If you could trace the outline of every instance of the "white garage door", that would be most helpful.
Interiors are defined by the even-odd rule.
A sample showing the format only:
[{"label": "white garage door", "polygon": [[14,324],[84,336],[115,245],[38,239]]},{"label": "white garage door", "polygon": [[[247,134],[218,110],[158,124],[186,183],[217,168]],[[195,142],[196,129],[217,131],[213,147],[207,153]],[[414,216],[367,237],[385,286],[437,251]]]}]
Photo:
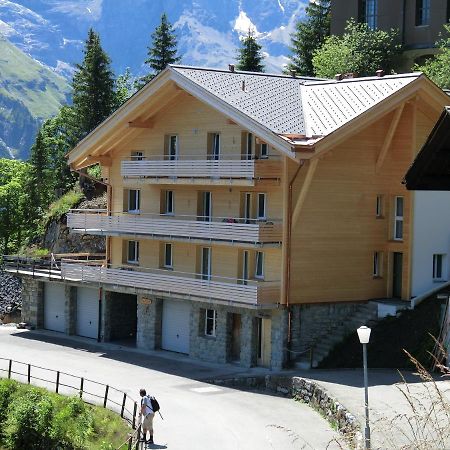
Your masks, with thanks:
[{"label": "white garage door", "polygon": [[65,332],[66,321],[65,318],[65,284],[49,283],[44,283],[44,328],[50,330],[61,332]]},{"label": "white garage door", "polygon": [[97,339],[98,335],[99,309],[99,290],[90,288],[81,287],[77,289],[77,311],[76,334],[82,336]]},{"label": "white garage door", "polygon": [[169,300],[164,300],[163,306],[162,327],[162,349],[189,354],[190,325],[190,303],[186,302]]}]

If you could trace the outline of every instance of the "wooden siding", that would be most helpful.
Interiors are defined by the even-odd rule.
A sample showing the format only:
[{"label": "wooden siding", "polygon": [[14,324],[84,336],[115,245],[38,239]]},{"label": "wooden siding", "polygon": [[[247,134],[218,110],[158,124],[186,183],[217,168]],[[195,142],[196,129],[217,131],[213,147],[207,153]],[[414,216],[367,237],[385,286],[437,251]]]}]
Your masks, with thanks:
[{"label": "wooden siding", "polygon": [[[318,165],[297,224],[292,230],[291,275],[290,301],[294,303],[304,303],[364,300],[378,298],[389,298],[392,294],[392,252],[403,252],[403,271],[402,298],[408,299],[410,280],[410,247],[411,193],[406,190],[401,182],[412,160],[413,146],[418,146],[430,128],[421,115],[417,115],[417,129],[419,135],[414,143],[412,130],[413,106],[407,103],[383,164],[378,173],[375,170],[376,161],[384,141],[385,131],[389,128],[394,112],[366,128],[335,148],[321,159]],[[403,196],[405,200],[404,221],[404,234],[402,242],[393,240],[393,213],[395,196]],[[373,253],[377,251],[382,253],[382,277],[372,277]],[[294,186],[293,205],[299,193],[307,172],[307,164],[301,169]],[[377,218],[375,212],[377,194],[383,197],[384,216]]]}]

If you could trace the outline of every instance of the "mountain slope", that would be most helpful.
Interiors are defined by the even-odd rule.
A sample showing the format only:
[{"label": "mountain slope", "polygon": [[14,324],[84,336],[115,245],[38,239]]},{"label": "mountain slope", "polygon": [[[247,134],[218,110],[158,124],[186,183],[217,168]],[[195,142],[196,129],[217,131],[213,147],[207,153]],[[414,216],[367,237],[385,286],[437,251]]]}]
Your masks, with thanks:
[{"label": "mountain slope", "polygon": [[56,114],[62,104],[67,102],[70,94],[70,88],[66,80],[22,52],[4,38],[0,38],[0,157],[15,157],[23,159],[28,158],[28,153],[40,124],[43,120]]}]

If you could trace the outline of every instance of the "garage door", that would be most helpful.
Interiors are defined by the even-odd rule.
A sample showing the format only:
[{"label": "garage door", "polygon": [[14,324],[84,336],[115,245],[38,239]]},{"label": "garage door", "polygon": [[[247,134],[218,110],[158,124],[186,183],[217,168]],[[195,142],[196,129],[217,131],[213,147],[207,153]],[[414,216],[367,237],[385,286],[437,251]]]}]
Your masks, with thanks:
[{"label": "garage door", "polygon": [[77,311],[76,334],[82,336],[97,339],[98,335],[99,309],[99,290],[90,288],[82,287],[77,289]]},{"label": "garage door", "polygon": [[61,332],[65,332],[66,323],[65,316],[65,284],[49,283],[44,283],[44,328],[50,330]]},{"label": "garage door", "polygon": [[162,329],[162,349],[189,354],[190,325],[190,313],[191,305],[187,302],[168,300],[164,300],[163,306]]}]

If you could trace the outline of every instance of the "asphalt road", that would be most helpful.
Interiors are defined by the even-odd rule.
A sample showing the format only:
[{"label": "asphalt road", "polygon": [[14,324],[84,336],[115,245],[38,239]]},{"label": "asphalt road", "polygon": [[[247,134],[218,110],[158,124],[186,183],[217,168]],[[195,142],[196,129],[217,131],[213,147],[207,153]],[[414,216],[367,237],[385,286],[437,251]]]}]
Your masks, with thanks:
[{"label": "asphalt road", "polygon": [[61,371],[111,385],[126,392],[137,399],[139,388],[144,387],[159,400],[164,420],[157,416],[154,421],[155,431],[155,445],[150,448],[165,448],[173,450],[261,450],[336,449],[342,446],[332,440],[340,438],[330,427],[327,421],[309,407],[289,399],[260,393],[247,392],[211,385],[200,381],[235,374],[259,374],[264,373],[260,368],[247,372],[236,367],[196,363],[186,357],[158,352],[143,354],[115,346],[93,345],[83,340],[69,340],[55,334],[20,331],[0,325],[0,358],[8,358]]}]

